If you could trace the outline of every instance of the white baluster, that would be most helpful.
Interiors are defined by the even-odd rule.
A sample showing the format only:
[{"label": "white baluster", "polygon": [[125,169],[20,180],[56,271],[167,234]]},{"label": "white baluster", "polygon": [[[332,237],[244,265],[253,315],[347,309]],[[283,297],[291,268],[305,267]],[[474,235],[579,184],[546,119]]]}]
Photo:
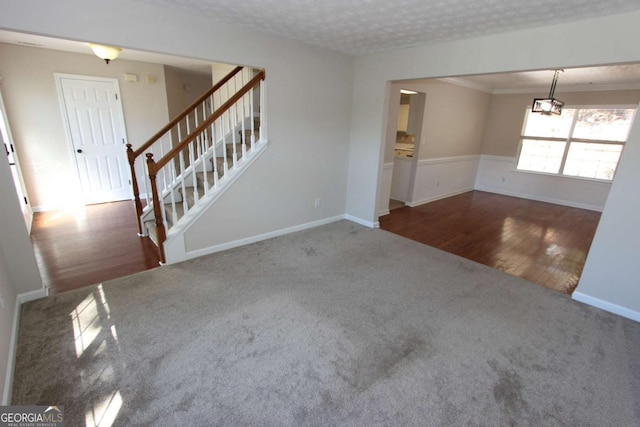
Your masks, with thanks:
[{"label": "white baluster", "polygon": [[[204,195],[205,197],[208,193],[209,188],[207,176],[207,151],[204,151],[202,156],[200,160],[201,162],[203,178],[203,185]],[[207,129],[203,129],[203,139],[206,140],[207,138]]]},{"label": "white baluster", "polygon": [[[194,149],[195,153],[195,159],[198,159],[201,155],[201,149],[200,145],[201,143],[200,138],[201,140],[200,135],[197,135],[195,141],[195,145]],[[194,130],[198,128],[199,122],[198,109],[197,111],[197,107],[194,111]]]},{"label": "white baluster", "polygon": [[245,103],[246,93],[245,96],[243,96],[241,100],[242,104],[241,125],[241,142],[242,154],[242,158],[244,161],[246,154],[247,150],[246,147],[246,132],[245,128],[246,114],[246,110]]},{"label": "white baluster", "polygon": [[[189,141],[188,148],[190,166],[189,167],[191,171],[193,190],[194,206],[198,202],[197,183],[196,171],[194,153],[195,155],[195,140]],[[185,213],[186,215],[186,210]]]},{"label": "white baluster", "polygon": [[250,127],[251,149],[253,150],[255,146],[256,142],[255,135],[254,110],[254,88],[252,87],[249,92],[250,96],[249,100],[250,104]]},{"label": "white baluster", "polygon": [[181,130],[180,122],[178,122],[177,125],[177,132],[178,140],[175,145],[177,145],[181,142],[182,138],[182,128]]},{"label": "white baluster", "polygon": [[265,89],[265,80],[260,80],[260,126],[259,128],[260,140],[266,140],[267,138],[266,120],[265,97],[266,90]]},{"label": "white baluster", "polygon": [[[233,132],[232,119],[230,112],[230,110],[227,110],[228,130],[226,131],[231,132]],[[230,98],[230,89],[231,83],[227,82],[226,86],[227,98],[227,102]],[[226,143],[226,133],[224,137]]]},{"label": "white baluster", "polygon": [[[183,150],[180,150],[178,154],[178,168],[179,174],[177,179],[178,181],[176,185],[180,187],[183,207],[183,212],[187,212],[187,197],[185,181],[185,166]],[[183,131],[182,120],[177,123],[177,132],[178,140],[175,146],[179,145],[182,140],[183,136]]]},{"label": "white baluster", "polygon": [[[233,167],[235,168],[236,165],[238,160],[237,156],[236,141],[236,123],[235,119],[233,125],[230,130],[232,142],[232,149]],[[237,109],[236,107],[237,103],[235,103],[231,108],[233,112],[233,117],[237,119]]]},{"label": "white baluster", "polygon": [[[167,232],[171,228],[167,220],[166,209],[164,202],[164,196],[163,192],[160,192],[159,196],[159,200],[161,211],[161,216]],[[164,176],[164,174],[162,170],[158,172],[163,174]],[[174,218],[173,223],[175,223],[176,219],[177,218]]]},{"label": "white baluster", "polygon": [[173,218],[177,218],[177,213],[175,197],[176,179],[176,173],[175,162],[173,158],[169,163],[169,167],[173,178],[172,180],[172,184],[170,190],[171,206],[172,212],[172,216]]},{"label": "white baluster", "polygon": [[212,158],[213,188],[217,188],[218,183],[217,160],[215,143],[216,139],[215,124],[215,120],[211,125],[211,131],[212,147],[211,152],[212,150]]},{"label": "white baluster", "polygon": [[180,183],[182,198],[183,206],[183,210],[185,213],[188,211],[187,200],[187,195],[185,181],[185,170],[184,157],[183,150],[180,150],[178,157],[180,174]]},{"label": "white baluster", "polygon": [[[146,165],[146,163],[142,163],[142,167],[143,171],[142,175],[145,195],[145,203],[146,201],[145,209],[150,206],[151,202],[151,198],[149,194],[149,180],[148,171]],[[146,156],[145,156],[141,158],[146,158]]]},{"label": "white baluster", "polygon": [[226,177],[228,170],[227,152],[226,145],[226,139],[225,124],[224,115],[227,114],[228,116],[228,112],[226,112],[222,114],[221,121],[221,133],[222,137],[223,159],[223,176]]},{"label": "white baluster", "polygon": [[[167,190],[171,191],[170,181],[170,177],[167,177],[166,169],[166,165],[158,172],[162,175],[162,179],[161,181],[163,185],[163,187],[159,192],[160,203],[164,206],[165,201],[164,200]],[[165,218],[166,220],[166,215]]]},{"label": "white baluster", "polygon": [[[202,120],[203,124],[207,119],[208,117],[207,110],[207,104],[206,100],[205,100],[202,105]],[[206,153],[208,146],[207,134],[205,133],[203,134],[202,145],[202,153]]]}]

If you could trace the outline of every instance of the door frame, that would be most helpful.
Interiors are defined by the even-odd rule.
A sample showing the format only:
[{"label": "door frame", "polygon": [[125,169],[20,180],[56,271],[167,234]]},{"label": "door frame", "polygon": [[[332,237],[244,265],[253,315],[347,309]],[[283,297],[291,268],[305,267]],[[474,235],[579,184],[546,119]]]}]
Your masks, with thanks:
[{"label": "door frame", "polygon": [[0,87],[0,120],[3,121],[5,132],[4,136],[0,136],[0,138],[4,143],[8,145],[12,153],[14,165],[9,165],[10,169],[14,166],[16,171],[12,170],[12,176],[16,189],[21,210],[28,232],[31,233],[33,221],[33,211],[22,171],[19,157],[15,145],[9,121],[6,112],[6,106],[3,97],[2,92]]},{"label": "door frame", "polygon": [[[73,141],[63,92],[62,79],[70,79],[92,81],[99,81],[114,84],[118,98],[118,103],[117,114],[122,124],[122,133],[125,139],[124,144],[128,144],[128,136],[126,128],[126,123],[122,103],[122,98],[118,78],[80,75],[63,73],[54,73],[55,82],[58,96],[58,100],[62,116],[65,135],[70,156],[75,167],[75,175],[79,185],[80,191],[84,193],[78,164],[78,159]],[[128,159],[125,151],[123,151],[123,159],[127,165]],[[84,205],[87,205],[83,194],[80,195]],[[130,170],[128,173],[128,180],[131,182]],[[133,199],[133,193],[129,194]]]},{"label": "door frame", "polygon": [[[415,92],[412,96],[415,103],[410,109],[409,114],[411,119],[412,111],[415,122],[415,131],[414,150],[409,173],[409,179],[407,185],[407,200],[401,200],[407,206],[411,206],[414,199],[417,172],[420,159],[420,150],[424,144],[425,140],[424,136],[424,119],[427,107],[426,100],[428,95],[425,90],[410,83],[396,82],[390,82],[388,87],[389,93],[388,102],[385,109],[387,118],[385,133],[386,137],[384,142],[383,165],[386,158],[387,151],[394,151],[391,147],[395,147],[396,143],[396,133],[400,110],[399,106],[401,102],[401,90],[406,89]],[[381,194],[382,201],[379,204],[388,202],[391,197],[391,191],[393,184],[393,171],[396,170],[395,151],[394,153],[392,163],[393,164],[391,176],[388,182],[388,186],[389,190],[388,194]],[[377,217],[388,214],[388,210],[381,214],[381,209]]]}]

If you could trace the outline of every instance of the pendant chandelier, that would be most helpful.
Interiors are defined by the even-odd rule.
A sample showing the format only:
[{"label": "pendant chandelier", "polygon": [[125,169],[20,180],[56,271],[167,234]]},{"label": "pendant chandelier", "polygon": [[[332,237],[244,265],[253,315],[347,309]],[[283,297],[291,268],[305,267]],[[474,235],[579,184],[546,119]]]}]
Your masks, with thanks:
[{"label": "pendant chandelier", "polygon": [[531,111],[535,113],[539,113],[547,115],[555,114],[560,116],[564,102],[554,98],[554,94],[559,73],[564,70],[559,69],[554,70],[554,75],[549,94],[547,98],[534,98]]}]

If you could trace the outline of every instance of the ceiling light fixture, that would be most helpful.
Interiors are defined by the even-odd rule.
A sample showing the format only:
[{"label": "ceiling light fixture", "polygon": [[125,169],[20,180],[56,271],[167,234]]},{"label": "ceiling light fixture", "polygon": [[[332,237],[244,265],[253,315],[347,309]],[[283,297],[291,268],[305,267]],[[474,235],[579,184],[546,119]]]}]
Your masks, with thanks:
[{"label": "ceiling light fixture", "polygon": [[95,44],[88,43],[87,45],[92,49],[95,55],[104,60],[108,65],[111,60],[113,60],[117,58],[122,49],[117,47]]},{"label": "ceiling light fixture", "polygon": [[560,71],[565,71],[560,69],[554,70],[554,75],[549,94],[547,98],[535,98],[533,101],[532,109],[531,111],[535,113],[539,113],[547,115],[555,114],[560,116],[564,102],[554,98],[554,94],[557,82],[558,76]]}]

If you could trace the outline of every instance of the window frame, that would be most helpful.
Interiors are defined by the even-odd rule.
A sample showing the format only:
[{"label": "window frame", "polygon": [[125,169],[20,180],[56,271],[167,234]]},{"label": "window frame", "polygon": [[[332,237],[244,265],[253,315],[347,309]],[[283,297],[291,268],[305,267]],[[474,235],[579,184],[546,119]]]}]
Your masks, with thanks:
[{"label": "window frame", "polygon": [[[603,183],[612,183],[615,177],[615,171],[611,180],[607,179],[586,177],[563,174],[572,142],[601,144],[622,145],[622,149],[620,154],[620,158],[622,157],[631,128],[634,124],[638,111],[638,106],[633,104],[617,104],[613,105],[564,105],[563,110],[615,109],[633,109],[634,111],[627,137],[624,141],[577,138],[572,138],[578,119],[578,113],[575,114],[570,127],[567,138],[529,136],[525,135],[525,130],[527,123],[528,114],[540,114],[538,113],[532,113],[530,105],[526,105],[519,138],[519,145],[514,167],[514,172],[529,174],[534,174],[587,181],[591,181]],[[565,143],[563,154],[558,172],[555,173],[549,172],[519,169],[518,166],[523,147],[524,140],[552,141]],[[619,159],[616,168],[616,172],[619,163]]]}]

